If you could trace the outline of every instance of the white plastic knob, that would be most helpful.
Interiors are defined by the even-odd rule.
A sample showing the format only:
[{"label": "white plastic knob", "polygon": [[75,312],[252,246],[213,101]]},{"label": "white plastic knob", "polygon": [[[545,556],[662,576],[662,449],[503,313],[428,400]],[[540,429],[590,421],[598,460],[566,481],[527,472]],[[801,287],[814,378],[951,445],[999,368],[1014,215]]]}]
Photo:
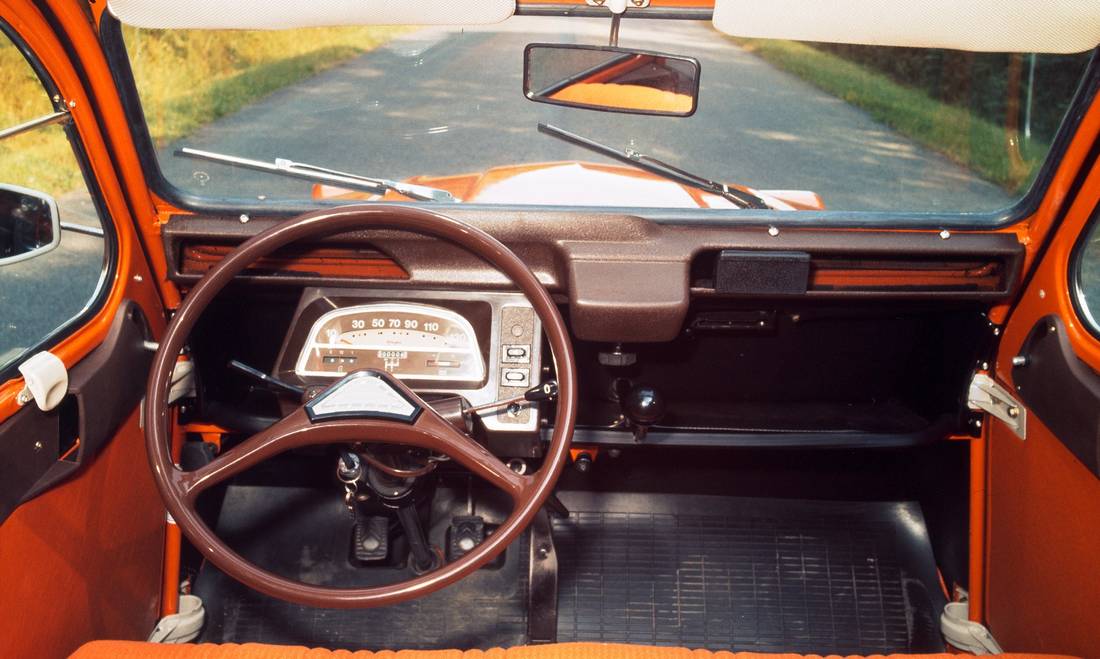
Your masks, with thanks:
[{"label": "white plastic knob", "polygon": [[33,399],[42,411],[48,411],[57,407],[65,396],[68,386],[68,377],[67,370],[63,362],[50,352],[43,351],[36,354],[20,365],[18,369],[25,379],[25,387],[16,398],[21,405]]},{"label": "white plastic knob", "polygon": [[623,14],[627,8],[627,0],[607,0],[606,5],[613,14]]}]

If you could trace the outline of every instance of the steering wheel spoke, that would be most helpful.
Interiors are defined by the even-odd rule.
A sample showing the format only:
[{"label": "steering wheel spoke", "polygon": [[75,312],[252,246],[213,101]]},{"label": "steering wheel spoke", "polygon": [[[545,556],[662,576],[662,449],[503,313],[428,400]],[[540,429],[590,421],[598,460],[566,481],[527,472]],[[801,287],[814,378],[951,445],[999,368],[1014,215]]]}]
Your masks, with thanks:
[{"label": "steering wheel spoke", "polygon": [[172,477],[183,498],[193,504],[198,495],[210,487],[224,481],[277,454],[295,447],[321,442],[321,437],[312,437],[308,417],[302,407],[298,409],[266,429],[253,435],[240,444],[217,456],[209,463],[195,470],[189,471],[175,470]]},{"label": "steering wheel spoke", "polygon": [[533,482],[531,477],[520,475],[513,471],[501,460],[473,438],[433,412],[429,408],[417,421],[416,425],[432,439],[432,445],[425,447],[448,456],[476,475],[509,494],[513,500],[517,500],[526,492]]}]

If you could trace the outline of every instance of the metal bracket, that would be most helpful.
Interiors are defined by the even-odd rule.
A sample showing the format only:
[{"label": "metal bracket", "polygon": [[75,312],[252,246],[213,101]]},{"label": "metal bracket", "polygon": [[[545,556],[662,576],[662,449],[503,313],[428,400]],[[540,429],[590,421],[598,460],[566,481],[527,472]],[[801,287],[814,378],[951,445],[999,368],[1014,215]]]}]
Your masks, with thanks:
[{"label": "metal bracket", "polygon": [[171,378],[168,400],[169,405],[183,398],[192,397],[196,396],[197,388],[197,380],[193,362],[189,360],[182,360],[177,362],[173,370]]},{"label": "metal bracket", "polygon": [[622,16],[628,8],[633,8],[637,9],[644,8],[649,6],[650,0],[586,0],[586,4],[590,6],[607,8],[612,14],[612,21],[609,39],[609,46],[618,48],[620,25],[620,21]]},{"label": "metal bracket", "polygon": [[529,528],[530,538],[528,605],[528,618],[527,627],[529,644],[543,644],[557,642],[558,559],[552,536],[552,529],[548,514],[545,508],[538,511]]},{"label": "metal bracket", "polygon": [[969,409],[983,411],[1002,421],[1014,431],[1016,435],[1022,439],[1026,439],[1026,422],[1027,412],[1025,407],[1015,398],[1011,392],[992,379],[989,375],[982,373],[976,373],[970,383],[967,402]]},{"label": "metal bracket", "polygon": [[[650,7],[650,0],[627,0],[627,7],[637,9]],[[588,6],[601,7],[609,4],[609,0],[584,0]]]}]

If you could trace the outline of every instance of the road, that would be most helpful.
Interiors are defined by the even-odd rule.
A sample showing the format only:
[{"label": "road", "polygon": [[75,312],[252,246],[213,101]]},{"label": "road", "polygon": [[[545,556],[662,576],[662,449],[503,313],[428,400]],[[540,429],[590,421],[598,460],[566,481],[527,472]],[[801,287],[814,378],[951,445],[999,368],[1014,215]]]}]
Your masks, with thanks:
[{"label": "road", "polygon": [[[104,239],[64,229],[58,248],[35,258],[0,267],[0,368],[79,313],[89,303],[99,286],[104,254]],[[82,192],[60,196],[57,200],[62,221],[99,228],[100,224],[90,198]]]},{"label": "road", "polygon": [[[235,197],[309,196],[309,183],[170,156],[182,144],[265,160],[283,157],[349,171],[399,178],[480,171],[496,165],[559,160],[600,160],[599,156],[536,133],[536,123],[545,121],[614,145],[629,146],[712,178],[758,187],[817,190],[830,208],[852,210],[971,210],[996,208],[1010,201],[1000,189],[884,127],[862,112],[741,50],[704,23],[624,20],[621,37],[622,46],[671,50],[696,57],[702,62],[702,94],[698,112],[691,118],[634,117],[535,104],[522,97],[522,51],[529,41],[604,43],[609,23],[605,20],[518,18],[501,25],[470,29],[423,29],[312,78],[279,91],[163,150],[161,163],[169,178],[205,194]],[[61,247],[46,256],[0,269],[0,366],[28,343],[28,337],[41,337],[80,311],[94,293],[102,260],[102,243],[98,239],[66,232]],[[61,198],[62,218],[90,222],[88,202],[77,195]]]},{"label": "road", "polygon": [[763,188],[816,190],[831,208],[850,210],[989,210],[1009,203],[1003,191],[959,166],[897,134],[860,111],[749,54],[704,23],[681,21],[623,21],[621,46],[670,50],[697,57],[702,63],[702,90],[698,113],[689,118],[639,117],[564,108],[530,102],[522,94],[522,48],[531,41],[602,43],[607,39],[608,20],[522,18],[478,29],[425,29],[405,36],[345,64],[273,94],[234,115],[215,122],[163,151],[161,161],[169,179],[217,196],[308,196],[309,184],[171,156],[175,148],[183,145],[264,160],[282,157],[348,171],[392,178],[480,171],[501,164],[580,159],[600,161],[600,157],[536,132],[537,121],[548,122],[614,145],[629,146],[709,177]]}]

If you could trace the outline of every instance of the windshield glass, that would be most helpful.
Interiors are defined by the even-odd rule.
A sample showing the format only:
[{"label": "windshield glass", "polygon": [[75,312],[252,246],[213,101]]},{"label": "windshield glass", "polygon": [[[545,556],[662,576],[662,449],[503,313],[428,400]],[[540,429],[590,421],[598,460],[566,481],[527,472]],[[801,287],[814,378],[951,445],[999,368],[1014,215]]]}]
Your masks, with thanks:
[{"label": "windshield glass", "polygon": [[[588,18],[515,17],[497,25],[461,28],[332,28],[267,32],[123,30],[137,89],[162,172],[169,183],[199,197],[273,203],[283,200],[419,200],[437,203],[466,203],[683,208],[697,210],[752,208],[733,195],[715,194],[724,185],[745,189],[774,209],[992,213],[1016,203],[1031,186],[1085,71],[1091,53],[1066,56],[1003,54],[735,39],[720,33],[705,21],[623,20],[619,45],[692,57],[700,61],[698,109],[690,116],[643,116],[535,103],[524,96],[524,47],[531,42],[606,45],[610,20]],[[538,130],[543,122],[627,154],[641,153],[719,187],[710,189],[635,166]],[[253,161],[251,168],[182,154],[183,148]],[[314,176],[319,168],[374,181],[353,186]],[[264,171],[256,162],[278,170],[278,160],[311,172]],[[401,191],[399,184],[422,186]]]}]

